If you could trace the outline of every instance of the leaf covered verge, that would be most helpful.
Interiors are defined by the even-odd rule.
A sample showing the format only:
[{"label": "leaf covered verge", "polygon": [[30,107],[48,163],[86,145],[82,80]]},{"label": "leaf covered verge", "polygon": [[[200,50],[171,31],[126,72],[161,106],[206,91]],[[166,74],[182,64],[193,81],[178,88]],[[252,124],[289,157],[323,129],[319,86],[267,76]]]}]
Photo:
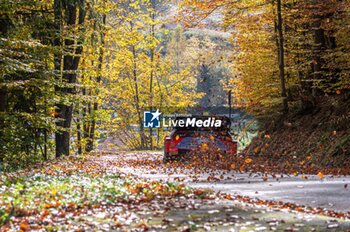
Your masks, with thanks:
[{"label": "leaf covered verge", "polygon": [[92,155],[84,158],[72,157],[56,160],[41,167],[38,166],[34,169],[21,171],[16,173],[2,174],[0,180],[0,220],[3,231],[52,230],[83,230],[88,228],[103,229],[108,229],[128,227],[149,227],[142,224],[147,216],[161,214],[170,209],[180,198],[184,200],[188,199],[201,200],[210,198],[209,193],[204,191],[198,193],[182,184],[164,183],[155,181],[149,182],[138,180],[134,177],[109,170],[102,163],[98,163]]}]

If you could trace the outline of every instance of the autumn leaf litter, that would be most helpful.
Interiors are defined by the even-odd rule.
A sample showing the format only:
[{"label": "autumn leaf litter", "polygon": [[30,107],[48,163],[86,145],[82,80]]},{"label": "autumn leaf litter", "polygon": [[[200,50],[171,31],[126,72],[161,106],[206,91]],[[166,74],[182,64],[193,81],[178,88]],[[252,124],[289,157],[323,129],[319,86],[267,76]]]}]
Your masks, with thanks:
[{"label": "autumn leaf litter", "polygon": [[171,208],[194,207],[195,204],[200,205],[203,200],[213,198],[209,192],[198,193],[182,184],[155,182],[147,182],[139,180],[129,175],[109,172],[96,156],[77,157],[72,157],[57,160],[43,166],[1,176],[0,201],[0,221],[4,230],[56,230],[60,229],[69,230],[85,230],[91,228],[108,230],[113,228],[132,227],[145,229],[149,227],[146,222],[148,217],[162,214]]},{"label": "autumn leaf litter", "polygon": [[[66,230],[73,231],[108,231],[114,229],[154,230],[175,229],[180,225],[166,215],[176,218],[183,223],[181,228],[208,228],[214,226],[230,226],[240,223],[245,228],[244,220],[237,220],[238,215],[226,213],[236,204],[243,204],[270,210],[282,210],[286,209],[298,212],[312,213],[330,216],[346,218],[350,215],[340,215],[333,212],[311,209],[291,204],[253,199],[242,196],[234,196],[220,193],[216,193],[206,189],[192,189],[181,183],[184,179],[179,178],[172,182],[158,181],[148,181],[129,174],[122,173],[117,169],[124,166],[142,167],[149,172],[155,172],[161,168],[169,169],[168,174],[175,172],[182,172],[184,166],[194,171],[192,177],[196,178],[197,173],[203,171],[210,172],[208,167],[199,168],[190,163],[177,162],[172,164],[172,170],[165,164],[139,159],[107,159],[101,154],[95,154],[85,156],[61,158],[29,169],[1,175],[0,202],[0,222],[4,231],[25,231],[29,230],[48,231]],[[191,212],[195,215],[202,210],[202,216],[191,221],[185,216]],[[209,177],[220,179],[215,176],[215,172],[211,171]],[[246,165],[254,160],[245,160]],[[218,204],[227,206],[218,208]],[[255,224],[253,228],[259,228]],[[124,154],[119,154],[121,158]],[[223,203],[227,201],[231,204]]]}]

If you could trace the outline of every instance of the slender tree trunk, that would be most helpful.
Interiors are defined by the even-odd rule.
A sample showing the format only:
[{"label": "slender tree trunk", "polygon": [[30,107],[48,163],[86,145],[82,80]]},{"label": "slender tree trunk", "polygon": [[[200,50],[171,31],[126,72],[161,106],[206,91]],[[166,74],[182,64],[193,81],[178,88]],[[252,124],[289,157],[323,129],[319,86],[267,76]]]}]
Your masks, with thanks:
[{"label": "slender tree trunk", "polygon": [[[62,2],[59,0],[55,0],[54,3],[54,15],[55,21],[56,37],[54,40],[54,44],[56,51],[55,50],[54,61],[54,66],[56,71],[60,73],[60,77],[62,72],[61,63],[62,58],[61,49],[61,45],[62,45],[61,41],[62,21],[63,21],[62,16]],[[56,132],[55,138],[56,148],[56,157],[60,157],[62,152],[58,148],[62,146],[62,138],[60,137],[60,133]],[[57,121],[59,118],[61,112],[56,111],[55,116]],[[60,87],[56,86],[54,91],[58,92],[60,91]],[[61,122],[57,122],[57,125],[60,126]]]},{"label": "slender tree trunk", "polygon": [[[150,50],[151,68],[150,78],[149,97],[149,104],[150,110],[154,110],[152,109],[153,101],[153,88],[154,70],[154,50],[153,45]],[[150,149],[153,150],[153,132],[152,127],[149,128],[150,134]],[[155,9],[154,5],[154,1],[152,0],[151,3],[151,8],[153,9],[153,13],[152,11],[151,16],[152,22],[154,22],[155,18],[155,14],[154,13]],[[155,39],[155,27],[153,23],[152,23],[151,28],[151,35],[152,39]]]},{"label": "slender tree trunk", "polygon": [[[319,18],[319,15],[316,20],[312,25],[315,29],[314,34],[314,45],[312,51],[313,55],[312,68],[312,74],[315,81],[321,80],[323,77],[323,68],[324,62],[322,58],[321,57],[325,49],[325,38],[324,29],[321,28],[321,22],[322,18]],[[318,94],[319,90],[317,90],[314,85],[312,89],[313,96],[319,95]]]},{"label": "slender tree trunk", "polygon": [[[102,15],[102,25],[100,25],[100,46],[99,51],[98,70],[98,76],[96,80],[98,86],[101,83],[102,79],[102,69],[104,53],[105,37],[105,29],[104,29],[106,22],[106,15]],[[94,147],[95,134],[96,122],[96,114],[99,108],[98,102],[94,102],[93,107],[93,115],[89,134],[89,138],[87,146],[87,152],[93,151]],[[99,92],[97,87],[96,90],[96,96],[97,96]]]},{"label": "slender tree trunk", "polygon": [[[85,119],[86,117],[84,128],[84,138],[86,143],[84,148],[85,152],[90,152],[92,149],[92,143],[90,139],[91,137],[91,131],[94,114],[93,116],[93,103],[89,102],[85,108]],[[89,90],[87,94],[88,95],[90,96],[93,95],[93,91],[91,90]],[[90,76],[90,81],[91,83],[92,79]],[[94,67],[93,63],[92,62],[92,67]]]},{"label": "slender tree trunk", "polygon": [[5,88],[4,87],[0,87],[0,162],[2,162],[4,158],[3,149],[3,143],[4,143],[3,139],[3,135],[5,127],[5,120],[4,116],[6,109],[6,101],[7,97]]},{"label": "slender tree trunk", "polygon": [[[84,120],[83,119],[82,125],[83,129],[82,138],[87,139],[89,134],[88,134],[90,126],[90,120],[87,120],[88,116],[89,114],[90,116],[90,110],[91,106],[89,105],[91,104],[90,102],[85,106],[83,108],[82,116]],[[89,94],[87,89],[85,88],[83,88],[82,91],[83,96],[85,96]],[[82,79],[86,78],[83,75]],[[85,148],[84,149],[85,151]]]},{"label": "slender tree trunk", "polygon": [[45,127],[44,132],[44,150],[43,154],[44,160],[48,160],[47,145],[48,140],[47,135],[47,130]]},{"label": "slender tree trunk", "polygon": [[[81,122],[79,118],[78,116],[76,124],[77,128],[77,138],[78,150],[78,154],[82,154],[82,150],[81,135]],[[79,115],[80,115],[79,111],[78,114]]]},{"label": "slender tree trunk", "polygon": [[288,112],[288,105],[286,88],[285,79],[285,72],[284,51],[284,43],[283,26],[282,13],[281,0],[277,0],[277,22],[278,40],[278,44],[279,72],[280,79],[281,85],[281,93],[283,108],[283,112],[286,113]]},{"label": "slender tree trunk", "polygon": [[140,128],[140,135],[141,149],[144,149],[145,147],[145,143],[143,121],[141,115],[141,109],[139,105],[140,100],[139,99],[139,90],[137,80],[137,72],[136,55],[136,51],[134,46],[132,46],[133,60],[133,74],[135,93],[135,104],[139,122]]}]

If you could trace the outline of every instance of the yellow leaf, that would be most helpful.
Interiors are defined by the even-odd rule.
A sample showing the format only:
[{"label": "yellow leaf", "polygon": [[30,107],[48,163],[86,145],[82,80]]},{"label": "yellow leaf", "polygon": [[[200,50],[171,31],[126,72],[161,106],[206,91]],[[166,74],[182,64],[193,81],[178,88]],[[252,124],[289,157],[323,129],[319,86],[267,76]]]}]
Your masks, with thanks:
[{"label": "yellow leaf", "polygon": [[324,176],[322,172],[320,172],[317,174],[320,179],[323,180]]},{"label": "yellow leaf", "polygon": [[208,145],[206,143],[202,145],[203,150],[204,149],[208,148]]}]

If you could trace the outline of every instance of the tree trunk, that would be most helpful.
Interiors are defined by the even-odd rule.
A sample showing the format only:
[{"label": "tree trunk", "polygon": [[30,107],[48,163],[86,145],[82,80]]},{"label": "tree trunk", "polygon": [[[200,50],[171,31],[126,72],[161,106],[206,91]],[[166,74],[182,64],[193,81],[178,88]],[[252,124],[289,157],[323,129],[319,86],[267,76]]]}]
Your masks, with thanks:
[{"label": "tree trunk", "polygon": [[[314,9],[311,27],[313,28],[314,38],[314,44],[312,48],[312,75],[315,81],[315,82],[319,82],[326,88],[335,83],[339,80],[340,74],[340,70],[336,66],[338,65],[332,65],[332,63],[337,63],[336,59],[332,61],[327,56],[328,54],[336,52],[335,50],[337,46],[336,42],[336,38],[332,35],[332,30],[328,29],[324,29],[323,24],[325,20],[330,21],[334,16],[334,11],[327,11],[328,7],[329,1],[319,0],[315,0],[312,2]],[[313,90],[313,95],[316,96],[322,94],[324,89],[317,88],[314,83]]]},{"label": "tree trunk", "polygon": [[[100,25],[100,44],[98,66],[98,72],[99,72],[98,76],[96,80],[98,86],[101,83],[102,79],[102,69],[104,53],[105,37],[105,33],[106,15],[102,15],[102,25]],[[99,108],[98,102],[94,102],[93,107],[93,116],[90,129],[89,135],[89,139],[87,145],[87,152],[93,151],[94,147],[95,136],[96,120],[96,114]],[[97,96],[99,92],[97,87],[96,90],[96,96]]]},{"label": "tree trunk", "polygon": [[139,124],[140,128],[140,137],[141,149],[144,149],[145,147],[145,139],[144,132],[143,121],[141,115],[141,109],[139,103],[140,103],[139,96],[139,89],[137,81],[137,70],[136,55],[136,51],[135,46],[132,46],[131,49],[132,49],[133,59],[133,71],[132,73],[134,82],[135,94],[134,99],[135,97],[135,105],[138,117]]},{"label": "tree trunk", "polygon": [[[316,20],[312,25],[312,27],[315,28],[314,35],[314,45],[312,49],[312,64],[311,66],[312,70],[312,74],[314,81],[313,83],[316,83],[318,81],[322,80],[324,76],[324,71],[323,69],[324,61],[322,58],[322,53],[324,53],[325,47],[325,38],[324,29],[321,28],[321,22],[322,18],[318,18],[320,17],[318,15]],[[320,89],[315,88],[317,87],[313,84],[312,89],[312,95],[315,96],[319,95],[321,93]]]},{"label": "tree trunk", "polygon": [[6,109],[6,91],[4,87],[0,87],[0,162],[2,162],[4,158],[3,149],[3,142],[4,144],[3,138],[3,134],[5,127],[5,120],[4,116]]},{"label": "tree trunk", "polygon": [[283,25],[281,5],[281,0],[277,0],[277,21],[278,41],[278,48],[279,68],[279,74],[281,85],[281,93],[283,108],[283,112],[286,113],[288,112],[288,105],[286,88],[285,79],[285,72],[284,67],[285,69],[284,54],[284,42],[283,29]]},{"label": "tree trunk", "polygon": [[[63,155],[69,155],[70,141],[70,131],[73,112],[73,105],[67,105],[60,103],[56,105],[57,110],[56,113],[56,117],[59,119],[57,123],[58,129],[56,133],[55,139],[56,147],[56,157],[59,157]],[[82,32],[80,28],[79,32],[81,35],[78,36],[77,46],[75,48],[75,39],[69,38],[64,40],[65,49],[71,54],[66,56],[64,53],[63,60],[63,70],[65,71],[62,76],[64,83],[72,84],[76,83],[76,73],[74,73],[78,68],[80,57],[79,55],[82,53]],[[61,22],[62,14],[61,13],[63,8],[65,15],[65,23],[70,27],[76,25],[77,11],[79,7],[78,25],[82,25],[85,19],[84,0],[78,1],[74,1],[62,2],[58,0],[55,0],[55,20],[56,18],[56,13]],[[57,92],[63,95],[74,94],[75,89],[71,87],[56,87]],[[61,33],[61,23],[59,27]]]},{"label": "tree trunk", "polygon": [[[83,136],[82,136],[86,141],[89,137],[90,125],[90,120],[87,120],[87,119],[91,113],[91,102],[88,102],[87,106],[84,106],[83,109],[83,119],[84,117],[83,126]],[[82,92],[84,96],[90,94],[90,91],[85,88],[83,88]],[[86,147],[84,149],[86,152]]]},{"label": "tree trunk", "polygon": [[[149,104],[150,110],[154,110],[152,109],[153,101],[153,88],[154,70],[154,50],[153,45],[150,50],[151,68],[150,78],[149,97]],[[153,132],[152,127],[149,128],[150,136],[150,150],[153,150]],[[152,22],[154,22],[155,18],[154,10],[155,11],[154,1],[151,1],[151,5],[153,12],[152,10],[151,16]],[[155,27],[153,23],[152,23],[151,28],[151,35],[152,39],[155,39]]]},{"label": "tree trunk", "polygon": [[[5,86],[0,86],[0,163],[2,162],[4,158],[3,147],[5,141],[3,141],[3,135],[5,127],[5,115],[7,103],[7,91]],[[0,22],[0,35],[6,37],[13,26],[9,17],[5,15]]]},{"label": "tree trunk", "polygon": [[[79,117],[77,119],[77,124],[76,122],[77,128],[77,138],[78,150],[78,154],[82,154],[82,150],[81,135],[81,123]],[[80,115],[79,113],[78,111],[78,115]]]}]

